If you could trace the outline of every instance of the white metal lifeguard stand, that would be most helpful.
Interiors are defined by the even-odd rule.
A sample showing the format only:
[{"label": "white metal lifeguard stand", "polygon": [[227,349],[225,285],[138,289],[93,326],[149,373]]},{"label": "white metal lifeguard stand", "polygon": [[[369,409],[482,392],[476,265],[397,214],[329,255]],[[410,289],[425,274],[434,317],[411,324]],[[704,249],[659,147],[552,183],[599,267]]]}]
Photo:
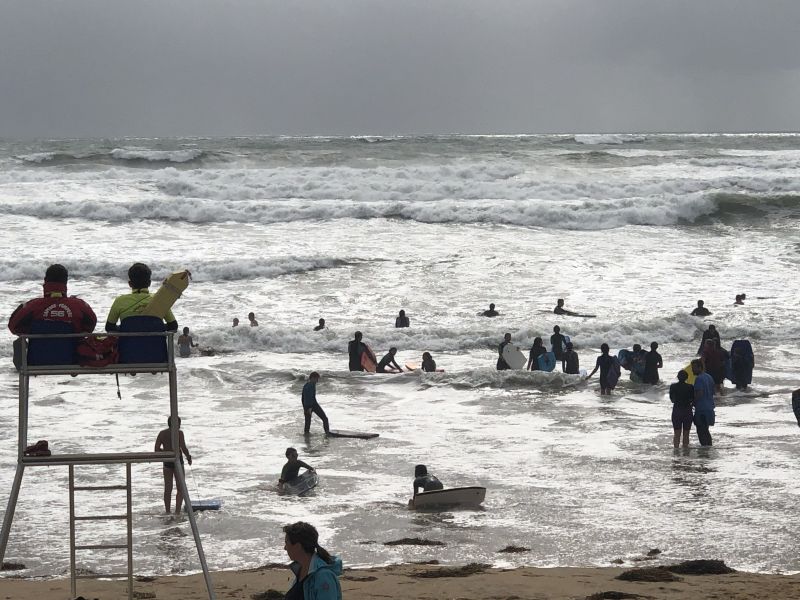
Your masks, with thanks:
[{"label": "white metal lifeguard stand", "polygon": [[[128,599],[133,600],[133,566],[131,464],[137,463],[173,462],[177,483],[184,499],[186,512],[190,523],[210,600],[214,600],[215,596],[187,486],[180,454],[178,420],[177,374],[174,358],[173,332],[160,333],[108,333],[117,336],[161,336],[166,338],[167,363],[139,363],[117,364],[101,367],[85,367],[73,365],[28,366],[27,361],[28,339],[83,337],[87,334],[28,335],[20,336],[21,350],[19,373],[19,410],[17,467],[0,534],[0,565],[4,558],[24,472],[26,467],[47,466],[69,466],[71,598],[77,595],[77,579],[128,579]],[[31,376],[79,375],[92,374],[135,374],[139,373],[168,374],[170,404],[172,452],[136,452],[80,454],[53,454],[49,456],[24,456],[27,445],[29,390]],[[75,515],[74,491],[103,491],[108,490],[127,490],[127,510],[125,515]],[[77,574],[76,569],[76,550],[127,549],[127,574]],[[125,520],[127,525],[127,544],[77,545],[75,541],[75,526],[77,521]],[[74,480],[74,467],[80,465],[104,465],[126,464],[126,485],[76,486]]]}]

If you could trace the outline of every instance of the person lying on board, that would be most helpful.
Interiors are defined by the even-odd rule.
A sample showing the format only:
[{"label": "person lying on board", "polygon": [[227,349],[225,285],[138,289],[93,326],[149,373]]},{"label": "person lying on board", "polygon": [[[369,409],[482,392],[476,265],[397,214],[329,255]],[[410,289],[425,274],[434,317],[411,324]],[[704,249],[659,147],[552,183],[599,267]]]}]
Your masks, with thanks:
[{"label": "person lying on board", "polygon": [[560,315],[575,316],[579,316],[578,313],[573,312],[565,309],[564,306],[564,299],[557,299],[557,305],[553,311],[556,314]]},{"label": "person lying on board", "polygon": [[279,486],[283,486],[283,484],[294,480],[299,476],[299,472],[301,467],[309,471],[314,471],[314,468],[302,461],[298,459],[298,453],[296,449],[292,447],[288,447],[285,452],[285,455],[287,459],[287,463],[283,466],[279,480],[278,479]]},{"label": "person lying on board", "polygon": [[403,370],[396,361],[395,358],[397,351],[397,347],[391,347],[389,351],[380,361],[377,365],[376,370],[377,373],[401,373]]}]

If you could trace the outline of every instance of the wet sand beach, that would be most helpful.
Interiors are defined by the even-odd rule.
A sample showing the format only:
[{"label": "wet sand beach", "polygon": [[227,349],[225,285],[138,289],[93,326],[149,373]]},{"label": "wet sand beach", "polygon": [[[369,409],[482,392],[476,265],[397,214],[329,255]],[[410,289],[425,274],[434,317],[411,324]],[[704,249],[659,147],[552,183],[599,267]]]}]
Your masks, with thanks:
[{"label": "wet sand beach", "polygon": [[[690,600],[718,598],[728,600],[800,598],[800,575],[755,574],[742,572],[720,575],[673,575],[675,581],[624,581],[616,578],[629,568],[562,568],[476,569],[419,565],[396,565],[380,568],[346,571],[341,578],[343,596],[351,600],[390,598],[397,600],[428,599],[513,600],[534,599],[572,600],[594,600],[618,598],[665,600]],[[289,586],[290,572],[284,569],[266,567],[250,570],[213,573],[215,591],[219,599],[265,600],[282,598]],[[134,598],[161,600],[200,600],[207,598],[202,575],[137,578]],[[69,597],[69,579],[41,580],[5,579],[0,584],[0,596],[6,600],[63,600]],[[127,598],[125,582],[80,581],[77,594],[89,600],[114,600]]]}]

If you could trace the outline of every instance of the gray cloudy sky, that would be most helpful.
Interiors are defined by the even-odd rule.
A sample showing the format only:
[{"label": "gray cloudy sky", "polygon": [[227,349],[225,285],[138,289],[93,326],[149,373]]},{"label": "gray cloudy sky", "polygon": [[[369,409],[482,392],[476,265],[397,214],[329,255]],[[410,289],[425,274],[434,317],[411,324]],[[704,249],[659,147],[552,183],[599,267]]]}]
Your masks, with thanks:
[{"label": "gray cloudy sky", "polygon": [[606,132],[611,131],[797,131],[800,125],[800,0],[161,0],[0,0],[0,137],[129,136],[277,134]]}]

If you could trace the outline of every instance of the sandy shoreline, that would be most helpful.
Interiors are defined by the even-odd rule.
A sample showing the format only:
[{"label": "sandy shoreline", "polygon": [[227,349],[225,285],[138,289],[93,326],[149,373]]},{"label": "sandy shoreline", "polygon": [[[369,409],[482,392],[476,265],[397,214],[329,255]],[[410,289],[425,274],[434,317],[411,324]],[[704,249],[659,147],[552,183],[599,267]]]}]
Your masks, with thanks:
[{"label": "sandy shoreline", "polygon": [[[422,565],[396,565],[387,567],[344,571],[342,579],[343,597],[349,599],[393,598],[401,600],[424,599],[516,600],[539,599],[570,600],[613,598],[639,598],[673,600],[694,600],[710,598],[742,600],[747,599],[800,599],[800,575],[781,575],[738,572],[720,575],[673,575],[674,581],[624,581],[616,578],[629,568],[549,568],[487,569],[461,576],[443,576],[442,570],[454,568]],[[212,575],[217,599],[277,600],[289,586],[290,573],[285,569],[264,567],[250,570],[216,572]],[[134,597],[141,599],[168,600],[200,600],[207,598],[202,575],[185,576],[139,577],[135,582]],[[8,574],[0,582],[0,597],[4,600],[63,600],[69,598],[69,579],[35,580],[9,578]],[[89,600],[120,600],[127,598],[125,582],[82,580],[78,582],[78,594]],[[671,577],[661,569],[661,576]]]}]

